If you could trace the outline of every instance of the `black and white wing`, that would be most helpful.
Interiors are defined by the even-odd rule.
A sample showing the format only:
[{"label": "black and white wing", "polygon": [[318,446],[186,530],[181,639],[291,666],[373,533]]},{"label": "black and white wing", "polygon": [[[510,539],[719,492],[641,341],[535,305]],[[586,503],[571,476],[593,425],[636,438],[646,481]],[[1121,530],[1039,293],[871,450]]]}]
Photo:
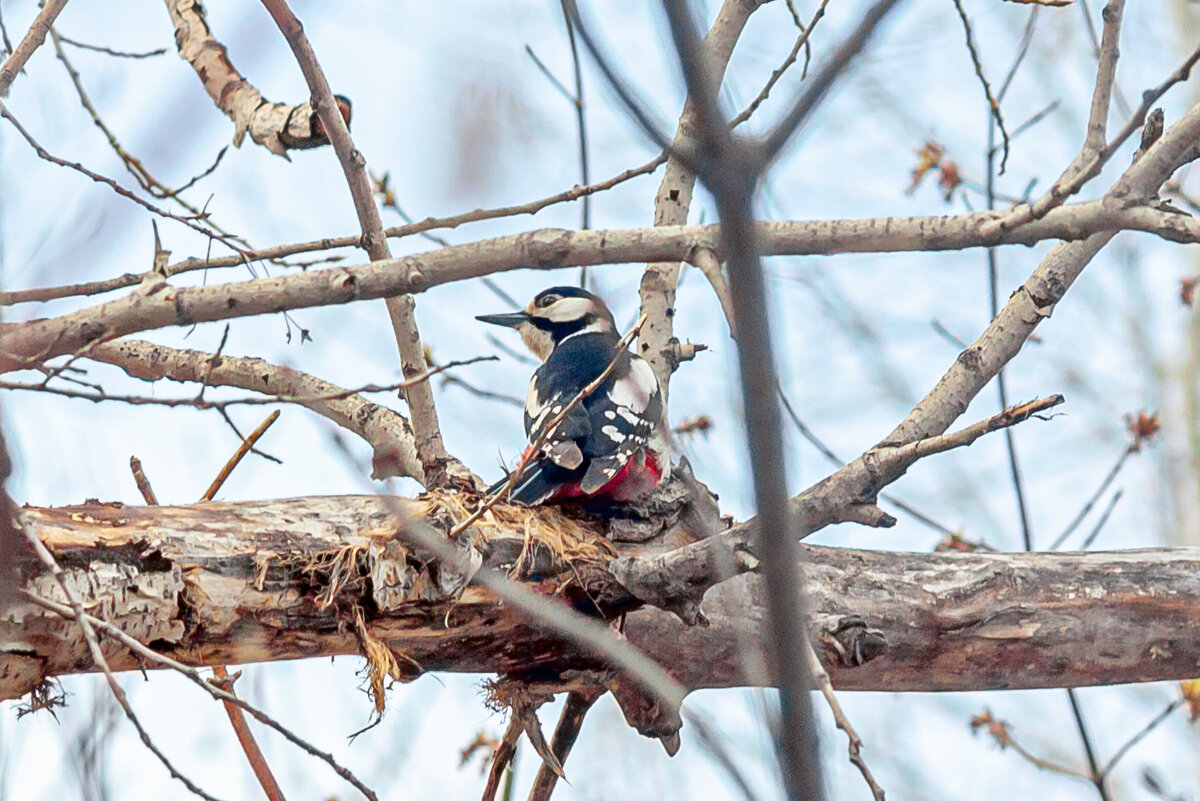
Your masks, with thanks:
[{"label": "black and white wing", "polygon": [[583,454],[590,459],[587,470],[580,482],[580,490],[585,495],[597,492],[612,480],[638,451],[645,446],[662,424],[662,401],[657,380],[649,363],[639,357],[627,354],[618,365],[611,380],[587,404],[593,432],[583,446]]}]

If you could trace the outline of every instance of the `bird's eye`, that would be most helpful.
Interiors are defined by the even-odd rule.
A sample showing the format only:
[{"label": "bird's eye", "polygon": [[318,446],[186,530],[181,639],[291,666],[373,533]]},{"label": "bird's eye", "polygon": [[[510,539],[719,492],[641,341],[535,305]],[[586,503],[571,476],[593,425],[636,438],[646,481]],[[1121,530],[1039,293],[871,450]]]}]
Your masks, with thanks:
[{"label": "bird's eye", "polygon": [[541,297],[537,300],[536,305],[539,308],[547,308],[558,300],[559,300],[558,296],[552,294]]}]

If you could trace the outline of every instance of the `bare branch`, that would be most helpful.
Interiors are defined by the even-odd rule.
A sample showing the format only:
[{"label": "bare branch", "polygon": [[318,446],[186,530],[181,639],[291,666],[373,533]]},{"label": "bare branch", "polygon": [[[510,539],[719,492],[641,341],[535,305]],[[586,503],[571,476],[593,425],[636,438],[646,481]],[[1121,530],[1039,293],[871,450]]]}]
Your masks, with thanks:
[{"label": "bare branch", "polygon": [[419,477],[422,473],[408,420],[396,412],[322,380],[288,367],[273,365],[261,359],[225,356],[209,369],[211,354],[193,350],[176,349],[137,340],[121,339],[114,342],[99,345],[90,352],[88,358],[118,366],[133,377],[148,381],[165,378],[181,382],[198,382],[207,378],[208,385],[236,387],[277,397],[318,398],[301,404],[366,440],[374,449],[374,476],[379,479],[395,476]]},{"label": "bare branch", "polygon": [[1003,154],[999,171],[1000,176],[1005,173],[1010,147],[1010,136],[1006,129],[997,98],[993,93],[991,87],[984,74],[981,60],[975,46],[970,22],[963,7],[961,0],[954,0],[954,4],[963,27],[967,47],[976,75],[982,86],[990,113],[1001,133]]},{"label": "bare branch", "polygon": [[0,117],[7,119],[37,154],[39,158],[49,162],[78,172],[95,182],[107,186],[119,195],[131,201],[158,216],[178,222],[210,239],[220,241],[232,250],[239,251],[243,248],[232,238],[211,227],[207,228],[199,223],[208,221],[203,215],[182,216],[164,210],[146,201],[108,177],[96,173],[77,162],[71,162],[53,155],[44,149],[26,130],[12,114],[4,104],[0,102]]},{"label": "bare branch", "polygon": [[[543,269],[665,260],[689,260],[699,248],[720,252],[716,226],[590,231],[542,229],[359,266],[319,269],[282,277],[203,287],[172,288],[154,279],[131,295],[63,316],[29,322],[18,327],[0,324],[0,372],[28,367],[55,356],[79,351],[98,338],[110,338],[172,325],[184,325],[424,291],[432,286],[518,269]],[[1047,239],[1075,240],[1118,230],[1138,230],[1156,233],[1174,241],[1200,242],[1200,222],[1184,214],[1171,214],[1146,207],[1114,208],[1099,200],[1056,209],[1043,219],[985,238],[979,232],[982,223],[999,218],[997,212],[918,218],[759,223],[757,233],[764,255],[812,255],[839,252],[890,252],[958,249],[1003,244],[1029,244]],[[1200,118],[1200,111],[1187,117],[1190,129]],[[1140,164],[1164,151],[1158,146]]]},{"label": "bare branch", "polygon": [[830,678],[815,650],[809,648],[809,662],[817,688],[821,693],[830,709],[837,727],[844,732],[847,738],[848,756],[850,762],[857,768],[870,789],[875,801],[884,801],[885,793],[875,779],[871,771],[861,756],[862,740],[850,722],[836,697]]},{"label": "bare branch", "polygon": [[[808,547],[804,581],[811,599],[813,639],[836,688],[903,692],[1077,686],[1193,677],[1200,646],[1190,634],[1200,622],[1200,548],[1064,554],[903,553]],[[146,542],[157,543],[158,554],[136,564],[137,576],[97,573],[97,600],[138,596],[136,609],[109,605],[114,627],[137,620],[161,652],[112,650],[108,655],[112,668],[125,670],[175,659],[192,664],[241,663],[357,652],[357,641],[339,630],[337,607],[314,611],[314,579],[284,558],[288,552],[314,553],[392,541],[390,501],[419,518],[435,515],[424,502],[368,496],[149,508],[94,503],[76,507],[25,510],[27,526],[57,554],[90,547],[88,558],[120,558]],[[454,604],[452,626],[446,627],[447,602],[427,599],[372,618],[374,636],[431,670],[507,672],[529,667],[528,654],[540,654],[538,667],[550,671],[595,667],[592,659],[483,589],[468,587]],[[759,579],[745,575],[714,588],[704,602],[709,627],[688,626],[662,610],[646,609],[628,614],[626,632],[631,643],[666,667],[687,688],[763,685],[761,636],[751,636],[751,661],[743,664],[743,643],[762,625]],[[19,623],[0,621],[0,699],[26,693],[42,677],[19,666],[38,659],[49,676],[76,672],[89,663],[85,644],[77,637],[27,637]],[[855,616],[882,634],[887,644],[856,668],[828,642],[841,623]],[[517,519],[510,528],[487,536],[484,567],[508,563],[525,543],[525,523]],[[193,607],[195,619],[179,620],[178,596],[185,584],[157,585],[154,580],[182,563],[188,565],[187,591],[204,602]],[[602,599],[618,586],[589,573],[589,587]],[[272,554],[261,590],[256,587],[258,553]],[[297,629],[288,610],[306,609],[307,628]],[[11,613],[32,624],[36,611],[21,607]],[[368,584],[350,593],[370,596],[375,586]],[[537,591],[555,593],[552,578]],[[527,510],[530,520],[553,510]],[[174,624],[156,625],[160,611]]]},{"label": "bare branch", "polygon": [[202,501],[211,501],[232,472],[240,462],[250,451],[267,430],[280,416],[280,410],[274,410],[268,417],[245,438],[211,483],[201,498]]},{"label": "bare branch", "polygon": [[[362,229],[361,246],[373,261],[388,260],[391,256],[362,154],[353,145],[345,119],[338,112],[335,100],[301,24],[289,8],[286,0],[262,0],[290,45],[312,93],[314,108],[332,144],[344,172]],[[470,472],[445,451],[431,389],[425,381],[406,388],[403,394],[409,405],[417,452],[424,471],[422,481],[427,487],[444,485],[450,476],[470,483]],[[387,297],[387,305],[406,378],[411,378],[424,372],[426,367],[423,347],[415,320],[415,303],[409,294]]]},{"label": "bare branch", "polygon": [[292,105],[270,102],[238,72],[229,59],[227,48],[214,37],[209,27],[204,6],[200,0],[166,0],[167,9],[175,28],[176,46],[181,57],[192,65],[213,102],[235,125],[233,144],[239,148],[248,132],[253,141],[275,154],[287,158],[287,149],[307,149],[327,145],[329,141],[310,103]]},{"label": "bare branch", "polygon": [[845,69],[857,56],[869,41],[878,25],[894,7],[898,0],[881,0],[866,12],[856,29],[848,36],[794,102],[791,108],[764,140],[759,148],[759,157],[763,166],[775,159],[816,107],[823,101],[824,97]]},{"label": "bare branch", "polygon": [[158,505],[156,496],[139,460],[136,456],[130,456],[130,467],[137,487],[147,505],[153,506]]},{"label": "bare branch", "polygon": [[0,67],[0,99],[8,96],[9,88],[33,53],[42,45],[51,27],[66,4],[66,0],[49,0],[44,3],[25,36]]},{"label": "bare branch", "polygon": [[[572,201],[604,191],[639,176],[652,173],[668,160],[665,153],[641,165],[594,184],[576,187],[541,199],[522,204],[491,209],[481,209],[441,218],[431,217],[418,222],[384,229],[388,238],[399,238],[443,228],[456,228],[463,224],[526,214],[535,214],[551,205]],[[360,235],[328,238],[307,242],[248,251],[229,256],[198,258],[190,258],[167,267],[161,274],[167,277],[192,271],[243,265],[262,260],[275,260],[302,253],[357,246],[362,240]],[[51,300],[79,295],[93,295],[138,285],[148,277],[149,273],[128,273],[114,278],[63,286],[0,292],[0,306]]]}]

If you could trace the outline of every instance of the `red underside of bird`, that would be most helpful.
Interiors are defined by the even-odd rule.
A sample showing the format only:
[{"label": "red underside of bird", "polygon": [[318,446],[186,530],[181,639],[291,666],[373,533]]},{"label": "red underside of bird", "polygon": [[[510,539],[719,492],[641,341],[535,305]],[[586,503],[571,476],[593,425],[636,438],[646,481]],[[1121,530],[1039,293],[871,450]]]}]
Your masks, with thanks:
[{"label": "red underside of bird", "polygon": [[[663,475],[663,468],[655,454],[647,449],[640,449],[610,480],[594,493],[586,494],[580,488],[580,480],[571,481],[557,488],[547,500],[556,501],[584,498],[605,498],[623,502],[633,500],[644,496],[657,487]],[[529,446],[523,456],[520,464],[531,457]]]}]

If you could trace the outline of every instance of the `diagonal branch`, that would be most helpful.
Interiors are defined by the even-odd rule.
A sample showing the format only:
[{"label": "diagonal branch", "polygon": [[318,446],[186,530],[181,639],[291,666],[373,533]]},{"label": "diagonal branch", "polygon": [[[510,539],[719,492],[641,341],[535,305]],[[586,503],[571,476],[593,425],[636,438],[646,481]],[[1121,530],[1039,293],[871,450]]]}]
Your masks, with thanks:
[{"label": "diagonal branch", "polygon": [[[338,112],[335,100],[301,24],[284,0],[262,0],[290,45],[312,93],[313,105],[333,146],[346,177],[363,233],[360,245],[373,261],[390,259],[391,255],[362,154],[354,146],[344,119]],[[444,485],[450,476],[471,483],[471,472],[446,453],[442,440],[431,387],[425,382],[407,388],[403,395],[409,404],[417,450],[423,469],[423,483],[428,487]],[[404,375],[409,378],[422,374],[426,367],[424,350],[415,321],[415,304],[410,294],[388,297],[387,305],[400,354]]]},{"label": "diagonal branch", "polygon": [[423,474],[408,420],[396,412],[356,394],[346,395],[340,387],[289,367],[274,365],[258,358],[223,356],[214,364],[211,354],[193,350],[177,349],[133,339],[120,339],[113,342],[100,344],[88,352],[87,358],[117,366],[133,377],[148,381],[164,379],[181,382],[206,382],[211,386],[234,387],[271,395],[321,399],[305,401],[300,404],[364,439],[374,450],[374,478],[381,479],[396,476],[406,476],[419,479]]},{"label": "diagonal branch", "polygon": [[[230,60],[227,48],[212,35],[201,0],[166,0],[166,7],[175,28],[175,40],[179,55],[193,67],[214,104],[233,121],[235,127],[233,144],[239,148],[248,132],[253,142],[286,159],[288,149],[308,149],[330,144],[310,102],[292,105],[270,102],[238,72]],[[349,116],[349,106],[346,100],[345,113]]]},{"label": "diagonal branch", "polygon": [[48,0],[42,6],[25,36],[0,67],[0,99],[8,96],[9,88],[34,52],[43,44],[51,27],[66,4],[66,0]]}]

